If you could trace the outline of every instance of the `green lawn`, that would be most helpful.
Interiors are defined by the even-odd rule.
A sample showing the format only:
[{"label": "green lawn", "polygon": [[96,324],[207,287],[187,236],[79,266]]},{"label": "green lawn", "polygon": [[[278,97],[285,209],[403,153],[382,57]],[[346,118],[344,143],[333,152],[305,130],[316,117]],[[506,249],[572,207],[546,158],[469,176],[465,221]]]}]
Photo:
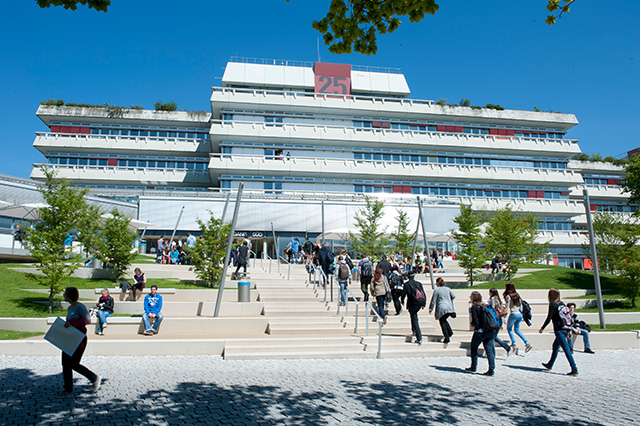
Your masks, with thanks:
[{"label": "green lawn", "polygon": [[0,340],[15,340],[46,334],[42,332],[30,332],[20,331],[4,330],[0,330]]},{"label": "green lawn", "polygon": [[[573,269],[564,267],[543,265],[526,265],[522,268],[539,268],[540,270],[523,277],[517,278],[511,280],[518,289],[547,289],[551,288],[566,289],[595,289],[593,277],[593,272]],[[617,283],[615,281],[614,276],[602,273],[600,277],[602,290],[608,293],[618,293]],[[499,288],[504,288],[504,284],[508,281],[493,281],[489,282],[484,282],[474,286],[474,288],[487,289],[494,287]]]},{"label": "green lawn", "polygon": [[606,328],[605,330],[600,329],[599,324],[595,325],[594,324],[590,324],[592,331],[627,331],[640,330],[640,323],[630,323],[628,324],[605,324]]},{"label": "green lawn", "polygon": [[[22,290],[26,289],[45,289],[35,282],[28,279],[24,273],[10,269],[25,266],[21,264],[0,264],[0,295],[0,317],[11,317],[20,318],[29,317],[44,318],[50,316],[66,316],[66,310],[58,308],[49,313],[49,306],[33,303],[37,301],[48,301],[48,295]],[[64,286],[73,286],[83,289],[90,289],[103,287],[112,288],[116,285],[110,280],[94,280],[71,277],[64,281]],[[147,287],[154,284],[160,287],[164,287],[184,289],[199,289],[208,288],[200,285],[178,281],[177,279],[147,279]],[[54,300],[61,301],[63,297],[55,296]]]}]

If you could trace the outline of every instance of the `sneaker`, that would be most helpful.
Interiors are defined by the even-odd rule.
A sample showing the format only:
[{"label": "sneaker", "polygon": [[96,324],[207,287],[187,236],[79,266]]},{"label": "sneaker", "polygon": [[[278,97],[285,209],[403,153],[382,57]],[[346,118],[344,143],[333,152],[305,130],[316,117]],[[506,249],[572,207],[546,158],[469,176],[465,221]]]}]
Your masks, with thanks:
[{"label": "sneaker", "polygon": [[96,379],[93,383],[92,393],[93,391],[94,393],[98,391],[100,387],[102,378],[99,374]]},{"label": "sneaker", "polygon": [[416,342],[418,345],[419,346],[423,345],[422,344],[422,340]]},{"label": "sneaker", "polygon": [[97,335],[101,335],[105,334],[101,331],[96,332]]},{"label": "sneaker", "polygon": [[488,376],[494,376],[494,370],[488,370],[487,372],[483,373],[483,375]]},{"label": "sneaker", "polygon": [[513,354],[517,356],[518,354],[518,347],[515,345],[511,345],[511,350],[513,353]]},{"label": "sneaker", "polygon": [[383,325],[386,325],[387,323],[387,317],[386,315],[383,319]]},{"label": "sneaker", "polygon": [[544,367],[548,370],[551,370],[552,369],[552,365],[548,363],[542,363],[543,367]]},{"label": "sneaker", "polygon": [[594,354],[595,352],[590,349],[591,348],[586,348],[584,351],[584,353]]},{"label": "sneaker", "polygon": [[573,371],[570,372],[566,374],[569,376],[578,376],[579,372],[578,374],[578,371],[571,370]]},{"label": "sneaker", "polygon": [[527,343],[525,347],[525,353],[527,353],[534,347],[531,344]]},{"label": "sneaker", "polygon": [[152,330],[145,330],[144,335],[152,335],[154,334]]},{"label": "sneaker", "polygon": [[506,350],[507,354],[507,358],[509,356],[511,351],[511,347],[507,347]]},{"label": "sneaker", "polygon": [[465,371],[474,372],[476,372],[476,368],[470,367],[466,368],[465,367]]},{"label": "sneaker", "polygon": [[105,322],[102,327],[103,329],[103,330],[107,328],[108,326],[107,322],[106,324]]}]

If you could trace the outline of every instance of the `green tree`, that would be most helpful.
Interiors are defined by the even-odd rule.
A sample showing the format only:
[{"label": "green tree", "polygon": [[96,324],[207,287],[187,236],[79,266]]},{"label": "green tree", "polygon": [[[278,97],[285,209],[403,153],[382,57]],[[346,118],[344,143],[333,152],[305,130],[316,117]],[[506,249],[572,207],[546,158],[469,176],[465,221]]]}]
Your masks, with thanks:
[{"label": "green tree", "polygon": [[458,231],[453,231],[454,238],[458,244],[460,249],[457,255],[460,266],[464,268],[468,280],[473,287],[474,280],[477,275],[477,270],[483,266],[485,257],[480,229],[482,221],[479,216],[474,213],[470,205],[460,204],[460,214],[454,218],[454,222],[458,225]]},{"label": "green tree", "polygon": [[219,282],[222,275],[224,258],[225,258],[229,235],[231,228],[231,223],[224,224],[221,219],[216,219],[212,214],[207,222],[197,219],[202,236],[196,240],[195,247],[190,250],[189,254],[198,278],[206,283],[210,288]]},{"label": "green tree", "polygon": [[397,224],[397,228],[391,235],[392,239],[396,241],[396,250],[401,251],[406,256],[412,249],[413,244],[415,236],[415,233],[409,233],[409,222],[408,215],[404,210],[397,209],[398,216],[396,216]]},{"label": "green tree", "polygon": [[622,191],[630,194],[629,203],[640,203],[640,156],[636,156],[629,161],[624,167],[626,174],[624,179],[621,184]]},{"label": "green tree", "polygon": [[554,25],[557,19],[561,17],[564,13],[568,13],[570,10],[570,6],[577,0],[548,0],[547,6],[547,10],[553,14],[548,15],[545,21],[548,25]]},{"label": "green tree", "polygon": [[86,209],[86,214],[82,216],[76,226],[78,239],[83,245],[86,258],[90,258],[97,253],[98,242],[100,239],[101,223],[99,219],[101,214],[100,209],[97,205],[87,204]]},{"label": "green tree", "polygon": [[36,3],[42,8],[47,8],[53,6],[62,6],[66,9],[76,10],[78,4],[85,5],[98,11],[107,12],[107,8],[111,5],[111,0],[36,0]]},{"label": "green tree", "polygon": [[387,250],[389,243],[389,239],[385,236],[386,232],[386,227],[381,230],[381,221],[384,215],[383,209],[384,204],[381,200],[376,200],[366,197],[366,205],[363,209],[359,209],[355,216],[356,226],[359,231],[359,236],[350,232],[350,244],[356,252],[365,253],[369,256],[378,257],[382,255]]},{"label": "green tree", "polygon": [[512,275],[516,273],[520,264],[524,261],[533,261],[539,259],[543,254],[548,244],[538,244],[536,240],[538,235],[538,217],[531,214],[518,214],[512,210],[512,206],[508,205],[502,209],[497,210],[489,220],[483,241],[487,252],[493,255],[501,255],[503,260],[508,262],[507,278],[511,279]]},{"label": "green tree", "polygon": [[100,233],[96,243],[97,253],[97,257],[108,265],[114,272],[115,279],[118,280],[122,278],[131,264],[136,255],[133,251],[133,244],[138,234],[129,227],[131,219],[114,209],[109,216],[103,219]]},{"label": "green tree", "polygon": [[[620,237],[621,231],[624,226],[624,217],[610,212],[599,212],[593,215],[593,224],[594,236],[600,268],[605,272],[612,273],[615,271],[620,253],[620,248],[623,243]],[[583,244],[582,248],[589,259],[591,256],[590,244]]]},{"label": "green tree", "polygon": [[72,253],[71,247],[64,244],[67,234],[86,218],[87,206],[85,196],[87,191],[70,187],[68,181],[61,179],[56,179],[54,170],[41,166],[41,171],[46,179],[44,184],[39,189],[47,206],[39,209],[40,221],[36,223],[34,229],[27,229],[27,236],[30,252],[36,261],[38,268],[43,275],[27,274],[28,278],[33,280],[49,289],[49,308],[51,313],[53,305],[53,296],[61,291],[63,280],[71,275],[80,265],[81,257]]}]

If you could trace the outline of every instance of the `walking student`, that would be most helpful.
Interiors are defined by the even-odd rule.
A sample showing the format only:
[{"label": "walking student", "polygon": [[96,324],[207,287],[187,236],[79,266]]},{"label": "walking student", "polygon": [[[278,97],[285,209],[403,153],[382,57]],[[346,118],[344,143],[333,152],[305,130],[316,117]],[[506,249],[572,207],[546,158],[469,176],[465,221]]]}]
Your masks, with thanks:
[{"label": "walking student", "polygon": [[80,363],[87,344],[87,339],[86,335],[87,331],[86,325],[91,323],[90,315],[88,310],[83,304],[78,302],[79,296],[79,292],[77,288],[73,287],[66,287],[63,297],[65,301],[70,304],[67,310],[65,328],[73,327],[82,332],[85,336],[74,353],[70,356],[63,352],[62,355],[62,362],[64,386],[64,391],[60,396],[71,396],[73,392],[73,370],[86,377],[93,385],[93,392],[95,392],[100,388],[101,377],[97,375]]},{"label": "walking student", "polygon": [[507,330],[509,334],[511,342],[511,350],[516,356],[518,353],[518,349],[516,345],[516,340],[515,335],[518,335],[522,339],[525,344],[525,352],[529,352],[533,347],[529,342],[525,336],[520,330],[520,324],[523,320],[523,316],[521,310],[521,300],[520,296],[517,292],[513,283],[510,282],[505,284],[505,290],[503,294],[508,312],[509,310],[509,315],[507,323]]},{"label": "walking student", "polygon": [[416,338],[416,343],[421,346],[422,342],[422,335],[419,322],[418,312],[426,306],[426,296],[422,284],[415,280],[415,271],[413,270],[408,273],[409,280],[404,284],[404,293],[406,297],[406,307],[410,315],[412,331]]},{"label": "walking student", "polygon": [[453,333],[453,331],[448,321],[449,317],[455,318],[456,316],[453,300],[455,299],[455,295],[450,288],[445,286],[445,281],[439,276],[436,281],[437,286],[434,290],[429,308],[430,315],[435,310],[435,317],[439,322],[444,337],[443,342],[444,344],[448,344]]},{"label": "walking student", "polygon": [[371,295],[376,298],[376,302],[379,314],[383,321],[383,323],[385,326],[387,322],[387,318],[385,310],[385,300],[387,292],[389,292],[389,286],[387,278],[383,273],[382,268],[376,268],[370,287]]},{"label": "walking student", "polygon": [[485,329],[484,317],[485,309],[482,304],[482,297],[480,293],[476,291],[472,291],[470,295],[470,301],[472,305],[470,309],[471,323],[474,331],[471,342],[471,366],[465,369],[468,371],[475,372],[477,368],[478,350],[480,343],[482,343],[488,360],[488,370],[483,374],[489,376],[493,376],[495,369],[495,357],[494,330]]},{"label": "walking student", "polygon": [[338,256],[338,263],[335,269],[334,274],[335,278],[338,282],[340,291],[340,305],[345,307],[347,299],[346,293],[346,289],[351,280],[351,269],[342,255]]},{"label": "walking student", "polygon": [[571,316],[569,312],[569,308],[561,302],[559,289],[551,288],[548,293],[549,306],[547,318],[538,332],[543,333],[545,327],[552,321],[555,337],[552,347],[552,352],[550,360],[546,363],[541,363],[546,369],[551,370],[559,352],[561,346],[571,367],[571,371],[567,375],[574,376],[578,376],[578,371],[568,341],[571,337]]},{"label": "walking student", "polygon": [[491,288],[489,292],[490,296],[488,303],[494,310],[498,315],[499,319],[500,327],[494,331],[494,341],[504,348],[507,353],[507,357],[511,351],[511,347],[499,337],[499,333],[502,328],[503,324],[503,317],[507,315],[508,310],[504,306],[498,292],[497,288]]},{"label": "walking student", "polygon": [[393,265],[391,272],[389,276],[389,282],[391,289],[392,296],[395,310],[396,311],[395,315],[399,315],[402,309],[402,305],[401,301],[403,297],[404,291],[404,278],[397,265]]},{"label": "walking student", "polygon": [[360,276],[361,290],[364,297],[364,301],[368,301],[369,297],[369,286],[371,282],[373,274],[373,266],[372,262],[368,259],[366,254],[363,253],[361,256],[362,260],[358,263],[358,272]]}]

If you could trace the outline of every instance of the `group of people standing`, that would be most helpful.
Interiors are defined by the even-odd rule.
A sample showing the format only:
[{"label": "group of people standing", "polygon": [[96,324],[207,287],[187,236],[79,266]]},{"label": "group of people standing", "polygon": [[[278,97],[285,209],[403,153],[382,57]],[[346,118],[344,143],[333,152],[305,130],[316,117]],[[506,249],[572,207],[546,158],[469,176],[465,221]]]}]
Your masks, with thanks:
[{"label": "group of people standing", "polygon": [[159,263],[166,264],[189,264],[189,251],[195,247],[196,241],[196,237],[190,233],[187,233],[187,237],[186,242],[182,243],[179,239],[167,241],[166,237],[162,236],[157,240],[156,247],[156,258]]}]

